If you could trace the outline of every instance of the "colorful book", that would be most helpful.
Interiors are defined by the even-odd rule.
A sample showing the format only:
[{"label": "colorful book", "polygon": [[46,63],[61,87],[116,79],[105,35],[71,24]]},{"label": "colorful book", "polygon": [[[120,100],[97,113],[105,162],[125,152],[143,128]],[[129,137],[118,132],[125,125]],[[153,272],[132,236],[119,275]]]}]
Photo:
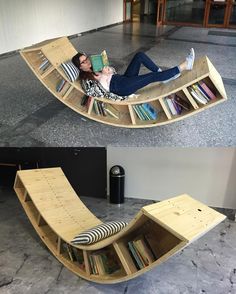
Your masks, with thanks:
[{"label": "colorful book", "polygon": [[90,266],[91,273],[96,275],[97,273],[98,275],[98,272],[96,268],[94,260],[92,255],[89,255],[89,259],[88,257]]},{"label": "colorful book", "polygon": [[46,67],[49,62],[49,60],[47,59],[43,59],[43,62],[40,64],[39,69],[40,70],[41,70],[45,67]]},{"label": "colorful book", "polygon": [[93,105],[94,111],[96,115],[100,115],[100,114],[97,102],[98,101],[94,100],[94,104]]},{"label": "colorful book", "polygon": [[201,81],[200,83],[199,81],[199,83],[202,88],[210,98],[211,99],[216,99],[216,97],[214,93],[212,91],[205,83]]},{"label": "colorful book", "polygon": [[133,241],[133,242],[137,252],[138,251],[142,257],[142,258],[144,261],[146,266],[150,265],[151,264],[155,261],[155,259],[151,251],[148,247],[143,237],[140,237]]},{"label": "colorful book", "polygon": [[176,95],[173,95],[173,97],[171,99],[173,105],[178,115],[181,114],[182,110],[182,107],[175,102],[174,97]]},{"label": "colorful book", "polygon": [[196,87],[201,94],[201,96],[202,94],[204,98],[209,102],[211,99],[212,98],[208,97],[208,95],[206,93],[199,84],[195,84]]},{"label": "colorful book", "polygon": [[175,95],[174,99],[175,103],[181,106],[183,108],[181,109],[190,110],[191,106],[190,103],[177,95]]},{"label": "colorful book", "polygon": [[207,104],[209,100],[207,96],[206,98],[205,95],[203,95],[196,85],[192,85],[191,87],[202,101],[205,101]]},{"label": "colorful book", "polygon": [[100,255],[98,255],[94,254],[93,257],[94,262],[97,269],[99,275],[103,275],[106,274],[105,267],[104,269],[103,262]]},{"label": "colorful book", "polygon": [[89,96],[85,95],[84,94],[81,100],[81,104],[80,102],[81,106],[86,106]]},{"label": "colorful book", "polygon": [[105,112],[111,116],[117,119],[119,119],[119,111],[114,107],[110,104],[104,104],[103,109],[104,107]]},{"label": "colorful book", "polygon": [[130,251],[131,255],[131,256],[133,259],[136,265],[137,269],[142,269],[144,267],[142,262],[139,257],[136,251],[132,241],[131,241],[129,242],[128,243],[128,247]]},{"label": "colorful book", "polygon": [[190,92],[194,99],[201,104],[205,104],[203,105],[207,104],[207,102],[205,98],[204,100],[199,96],[198,96],[196,92],[191,88],[190,87]]},{"label": "colorful book", "polygon": [[62,92],[61,91],[66,83],[66,80],[62,79],[63,80],[60,80],[56,87],[56,91],[58,92]]},{"label": "colorful book", "polygon": [[178,114],[174,106],[171,98],[167,97],[166,96],[165,100],[172,115],[177,115]]},{"label": "colorful book", "polygon": [[98,107],[99,115],[103,115],[102,108],[100,101],[96,101]]},{"label": "colorful book", "polygon": [[66,243],[65,242],[66,249],[69,257],[71,261],[76,261],[76,257],[70,245]]},{"label": "colorful book", "polygon": [[150,117],[149,116],[144,109],[140,103],[138,106],[137,104],[137,106],[141,113],[145,121],[146,120],[150,120]]},{"label": "colorful book", "polygon": [[142,106],[148,114],[151,119],[156,120],[157,118],[157,112],[153,106],[151,104],[147,103],[143,103]]},{"label": "colorful book", "polygon": [[140,120],[143,120],[143,116],[142,116],[138,107],[136,106],[138,105],[133,105],[133,108],[137,116]]},{"label": "colorful book", "polygon": [[39,66],[39,70],[43,72],[44,72],[51,66],[51,62],[50,64],[49,60],[45,59],[47,60],[44,60],[42,64]]},{"label": "colorful book", "polygon": [[76,260],[78,263],[79,268],[83,269],[84,271],[85,269],[85,264],[83,255],[83,251],[74,247],[72,247],[72,249],[74,253]]},{"label": "colorful book", "polygon": [[109,250],[108,250],[101,254],[101,255],[105,269],[108,274],[111,274],[119,270],[120,270],[120,265],[114,252],[115,251]]},{"label": "colorful book", "polygon": [[91,54],[90,59],[92,66],[94,72],[98,72],[102,70],[104,66],[109,66],[109,62],[108,57],[106,51],[107,50],[102,50],[104,51],[100,54],[96,55],[92,55]]},{"label": "colorful book", "polygon": [[66,82],[62,89],[60,93],[62,97],[66,95],[66,94],[69,90],[71,86],[69,82],[68,84],[67,80]]}]

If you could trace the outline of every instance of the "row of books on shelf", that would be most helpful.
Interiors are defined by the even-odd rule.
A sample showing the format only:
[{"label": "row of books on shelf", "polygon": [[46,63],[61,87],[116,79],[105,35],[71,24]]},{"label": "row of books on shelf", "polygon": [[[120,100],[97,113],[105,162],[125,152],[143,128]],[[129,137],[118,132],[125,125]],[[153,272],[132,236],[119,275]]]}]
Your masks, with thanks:
[{"label": "row of books on shelf", "polygon": [[176,94],[172,94],[164,98],[164,101],[169,111],[173,116],[181,114],[183,110],[190,110],[191,106],[189,102],[186,100],[185,100]]},{"label": "row of books on shelf", "polygon": [[42,59],[42,63],[38,66],[40,67],[38,68],[41,73],[45,72],[51,65],[51,64],[47,58],[45,57],[43,57]]},{"label": "row of books on shelf", "polygon": [[67,93],[71,86],[71,84],[64,79],[63,79],[59,81],[56,86],[56,90],[62,97],[65,96],[66,92]]},{"label": "row of books on shelf", "polygon": [[148,103],[144,103],[135,105],[132,106],[137,116],[140,120],[156,120],[158,116],[156,109],[150,104]]},{"label": "row of books on shelf", "polygon": [[[98,275],[102,275],[111,274],[118,270],[120,270],[120,265],[116,256],[114,250],[107,248],[109,249],[102,249],[94,252],[88,255],[88,258],[89,266],[91,274]],[[74,263],[78,265],[79,268],[85,271],[85,264],[84,260],[83,251],[72,246],[65,242],[62,245],[64,253],[65,251],[66,253],[66,257]]]},{"label": "row of books on shelf", "polygon": [[[212,90],[203,82],[202,81],[192,85],[189,87],[189,91],[192,96],[199,104],[203,104],[204,105],[210,102],[211,100],[216,99],[216,97]],[[174,116],[176,115],[180,115],[184,110],[188,111],[190,110],[192,106],[188,100],[181,97],[177,94],[172,94],[164,98],[164,101],[170,113]]]},{"label": "row of books on shelf", "polygon": [[189,87],[189,90],[193,98],[200,104],[206,105],[208,103],[212,100],[216,99],[216,97],[212,90],[207,86],[205,82],[201,81],[199,82],[194,84]]},{"label": "row of books on shelf", "polygon": [[94,112],[96,115],[103,116],[108,116],[112,117],[116,119],[119,119],[119,112],[113,105],[106,103],[105,103],[101,101],[94,100],[93,107]]},{"label": "row of books on shelf", "polygon": [[157,258],[148,241],[147,236],[143,235],[138,237],[134,240],[128,242],[128,248],[131,256],[133,260],[135,265],[138,270],[150,265],[154,262]]},{"label": "row of books on shelf", "polygon": [[83,251],[72,246],[65,242],[62,245],[64,252],[68,253],[67,254],[68,259],[69,259],[73,262],[77,263],[78,267],[83,270],[85,271],[85,264],[83,255]]},{"label": "row of books on shelf", "polygon": [[91,253],[88,258],[89,260],[90,270],[91,274],[98,275],[103,275],[112,274],[117,271],[121,268],[114,250],[107,248],[109,249],[102,249],[96,252]]}]

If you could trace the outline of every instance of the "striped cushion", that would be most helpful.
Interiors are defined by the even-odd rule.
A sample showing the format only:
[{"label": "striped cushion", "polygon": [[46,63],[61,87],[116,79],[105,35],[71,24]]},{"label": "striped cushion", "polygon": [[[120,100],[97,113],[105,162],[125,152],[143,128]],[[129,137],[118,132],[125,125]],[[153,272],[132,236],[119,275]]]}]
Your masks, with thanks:
[{"label": "striped cushion", "polygon": [[61,66],[68,79],[72,82],[73,82],[78,79],[79,75],[79,71],[80,72],[78,68],[70,61],[66,62],[65,62],[61,64]]},{"label": "striped cushion", "polygon": [[104,223],[86,231],[85,231],[78,235],[74,237],[74,238],[71,242],[71,243],[76,244],[91,244],[108,237],[117,233],[125,227],[128,223],[127,223],[123,221],[114,221],[110,222]]}]

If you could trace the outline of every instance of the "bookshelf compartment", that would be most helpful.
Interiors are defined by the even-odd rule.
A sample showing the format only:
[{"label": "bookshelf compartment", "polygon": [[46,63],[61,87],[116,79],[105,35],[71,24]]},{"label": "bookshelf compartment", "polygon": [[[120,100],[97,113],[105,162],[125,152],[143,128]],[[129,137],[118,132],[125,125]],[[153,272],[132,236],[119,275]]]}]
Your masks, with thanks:
[{"label": "bookshelf compartment", "polygon": [[217,88],[214,84],[210,78],[211,77],[207,77],[204,79],[200,81],[203,82],[206,84],[216,97],[216,99],[212,99],[208,104],[211,104],[215,102],[223,99],[222,95],[220,93]]},{"label": "bookshelf compartment", "polygon": [[[164,102],[168,111],[169,117],[169,119],[175,119],[183,117],[192,113],[195,111],[195,104],[192,98],[187,96],[183,90],[176,92],[171,95],[167,96],[168,97],[163,98],[163,102]],[[187,103],[189,108],[190,109],[185,109],[182,105],[180,108],[180,113],[172,113],[172,112],[166,100],[166,98],[172,97],[176,97],[176,96],[183,100],[183,103]],[[174,109],[176,109],[174,105],[173,104]]]},{"label": "bookshelf compartment", "polygon": [[25,58],[28,63],[32,68],[38,75],[42,75],[46,73],[51,67],[52,69],[52,65],[45,55],[43,53],[41,50],[34,50],[31,52],[27,52],[23,53]]},{"label": "bookshelf compartment", "polygon": [[[209,98],[208,95],[204,95],[203,96],[201,92],[199,93],[199,88],[197,89],[198,93],[195,93],[196,96],[196,94],[201,96],[202,95],[203,97],[203,98],[207,96],[208,97],[205,104],[197,100],[194,96],[195,95],[191,93],[193,90],[191,86],[187,88],[187,90],[189,94],[195,102],[196,103],[198,108],[201,109],[203,109],[208,106],[211,106],[219,102],[224,99],[215,86],[209,77],[205,77],[207,78],[201,80],[197,83],[193,84],[193,87],[197,85],[198,88],[199,83],[201,86],[201,83],[205,83],[205,84],[213,94],[216,97],[212,98]],[[194,91],[196,92],[196,90]]]},{"label": "bookshelf compartment", "polygon": [[[102,102],[97,99],[94,100],[96,101],[94,101],[91,113],[91,117],[96,118],[96,120],[100,120],[104,122],[110,123],[116,125],[131,125],[132,123],[130,114],[129,110],[128,105],[112,104],[110,102],[111,107],[116,110],[116,111],[113,112],[116,113],[117,110],[118,112],[119,118],[116,118],[106,112],[105,116],[100,112],[96,112],[99,111],[95,109],[97,103],[96,102],[102,103]],[[106,104],[109,104],[107,103],[103,103],[103,107],[104,108],[106,108]]]},{"label": "bookshelf compartment", "polygon": [[22,182],[19,177],[17,177],[15,183],[15,189],[17,193],[18,197],[21,201],[24,201],[24,199],[26,195],[27,192]]},{"label": "bookshelf compartment", "polygon": [[79,92],[78,90],[74,89],[73,88],[65,99],[67,105],[68,105],[74,109],[81,113],[85,113],[86,114],[88,113],[88,109],[86,105],[85,106],[81,105],[82,99],[82,98],[84,95],[84,94]]},{"label": "bookshelf compartment", "polygon": [[39,230],[41,237],[50,248],[54,250],[52,251],[56,251],[57,247],[58,237],[56,233],[52,230],[48,224],[46,224],[39,227]]},{"label": "bookshelf compartment", "polygon": [[66,260],[66,262],[68,262],[77,270],[85,273],[85,263],[83,250],[76,248],[63,240],[61,240],[60,249],[60,256]]},{"label": "bookshelf compartment", "polygon": [[112,279],[125,276],[126,274],[119,258],[113,246],[111,245],[102,249],[91,252],[88,251],[88,257],[90,273],[91,276],[97,277],[105,279]]},{"label": "bookshelf compartment", "polygon": [[166,113],[163,108],[159,100],[156,100],[148,102],[155,110],[157,114],[157,119],[153,119],[147,120],[140,119],[140,118],[134,108],[137,105],[143,105],[141,104],[140,104],[132,105],[134,115],[135,119],[135,124],[140,125],[149,125],[162,123],[167,120],[167,116]]},{"label": "bookshelf compartment", "polygon": [[58,95],[59,95],[60,92],[57,91],[57,88],[59,84],[63,79],[63,78],[55,69],[47,75],[43,80],[46,85],[53,93],[53,94]]},{"label": "bookshelf compartment", "polygon": [[118,246],[126,260],[128,260],[129,265],[129,269],[131,273],[144,269],[150,266],[155,262],[162,258],[169,252],[181,244],[182,240],[178,238],[170,232],[157,223],[150,219],[145,218],[145,223],[125,236],[119,241]]},{"label": "bookshelf compartment", "polygon": [[39,214],[39,213],[36,207],[32,201],[29,201],[25,202],[25,208],[27,209],[27,213],[30,218],[31,219],[35,222],[37,223],[38,218]]}]

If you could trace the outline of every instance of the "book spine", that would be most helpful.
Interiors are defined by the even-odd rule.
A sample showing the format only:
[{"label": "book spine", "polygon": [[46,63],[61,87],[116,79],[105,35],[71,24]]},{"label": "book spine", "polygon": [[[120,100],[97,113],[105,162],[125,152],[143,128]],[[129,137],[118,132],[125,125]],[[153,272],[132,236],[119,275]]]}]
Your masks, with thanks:
[{"label": "book spine", "polygon": [[137,109],[137,105],[133,105],[133,108],[135,112],[140,120],[144,120],[143,119],[140,113],[138,107]]},{"label": "book spine", "polygon": [[166,101],[169,109],[172,115],[177,115],[177,111],[175,109],[171,99],[167,97],[166,96]]},{"label": "book spine", "polygon": [[190,91],[190,92],[194,99],[200,103],[200,104],[204,104],[205,106],[206,102],[201,99],[195,92],[192,88]]},{"label": "book spine", "polygon": [[137,268],[138,269],[142,269],[143,267],[143,265],[138,256],[133,245],[133,242],[129,241],[131,242],[128,242],[128,246],[131,253],[131,254],[136,262]]},{"label": "book spine", "polygon": [[99,112],[98,105],[96,100],[94,100],[94,104],[93,105],[95,114],[98,115],[99,115]]},{"label": "book spine", "polygon": [[144,120],[151,120],[151,119],[145,110],[142,106],[141,104],[139,105],[138,106],[138,107],[144,118]]},{"label": "book spine", "polygon": [[172,103],[178,115],[180,115],[182,111],[182,107],[175,102],[174,98],[171,98]]},{"label": "book spine", "polygon": [[63,78],[58,84],[56,88],[57,93],[58,92],[62,92],[61,91],[65,85],[66,83],[66,82]]},{"label": "book spine", "polygon": [[198,90],[208,102],[212,99],[209,97],[208,96],[201,86],[198,84],[196,84],[196,86]]},{"label": "book spine", "polygon": [[119,114],[117,114],[117,110],[116,110],[109,105],[106,105],[105,103],[104,108],[105,112],[109,115],[117,119],[119,119]]},{"label": "book spine", "polygon": [[211,99],[216,99],[216,96],[215,95],[204,82],[200,82],[200,85],[207,94]]},{"label": "book spine", "polygon": [[147,103],[143,103],[142,105],[146,112],[148,112],[148,113],[152,120],[153,118],[153,120],[157,119],[157,113],[155,109],[149,104]]},{"label": "book spine", "polygon": [[192,88],[201,100],[207,103],[208,103],[209,100],[207,99],[209,98],[205,98],[199,90],[196,85],[193,85],[191,86]]},{"label": "book spine", "polygon": [[142,105],[136,105],[136,107],[139,111],[140,114],[142,118],[142,120],[148,120],[148,119],[141,106]]}]

